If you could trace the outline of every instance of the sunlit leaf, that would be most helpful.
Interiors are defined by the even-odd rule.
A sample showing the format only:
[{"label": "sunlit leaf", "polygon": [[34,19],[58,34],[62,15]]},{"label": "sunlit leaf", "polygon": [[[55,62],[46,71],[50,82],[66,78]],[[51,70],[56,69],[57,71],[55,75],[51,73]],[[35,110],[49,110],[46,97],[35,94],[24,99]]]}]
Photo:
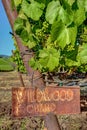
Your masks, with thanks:
[{"label": "sunlit leaf", "polygon": [[59,1],[53,1],[49,3],[46,11],[46,19],[51,25],[53,23],[58,14],[59,8],[60,8],[60,4]]},{"label": "sunlit leaf", "polygon": [[56,40],[59,46],[60,46],[63,50],[65,46],[70,43],[69,29],[60,21],[61,22],[55,22],[52,27],[52,33],[51,31],[52,40],[55,41]]},{"label": "sunlit leaf", "polygon": [[28,37],[29,35],[26,29],[23,29],[20,35],[20,37],[21,37],[23,41],[27,42],[29,38]]},{"label": "sunlit leaf", "polygon": [[68,59],[66,57],[65,62],[66,66],[70,67],[75,66],[76,67],[80,66],[80,62],[74,60]]},{"label": "sunlit leaf", "polygon": [[23,11],[26,15],[34,20],[39,20],[39,19],[41,16],[43,12],[43,10],[45,6],[43,3],[39,3],[33,0],[30,2],[32,3],[29,3],[25,0],[23,0],[22,5],[22,9]]},{"label": "sunlit leaf", "polygon": [[87,13],[87,0],[83,0],[85,1],[85,10]]},{"label": "sunlit leaf", "polygon": [[72,27],[68,28],[69,30],[69,35],[71,40],[70,40],[73,45],[74,45],[76,40],[77,34],[77,26]]},{"label": "sunlit leaf", "polygon": [[39,58],[40,56],[39,62],[43,67],[44,65],[44,67],[49,69],[49,71],[52,71],[57,67],[59,63],[59,59],[60,55],[59,51],[55,50],[57,49],[51,48],[44,48],[44,49],[40,51]]},{"label": "sunlit leaf", "polygon": [[87,64],[87,44],[83,44],[83,45],[79,47],[79,51],[77,57],[78,61],[79,59],[82,64]]},{"label": "sunlit leaf", "polygon": [[68,10],[63,10],[65,9],[61,6],[58,13],[58,18],[56,19],[61,20],[62,20],[63,23],[68,26],[70,24],[73,22],[73,13],[70,9]]},{"label": "sunlit leaf", "polygon": [[85,13],[85,1],[79,0],[77,0],[77,4],[78,8],[74,13],[74,21],[77,26],[80,26],[86,18]]}]

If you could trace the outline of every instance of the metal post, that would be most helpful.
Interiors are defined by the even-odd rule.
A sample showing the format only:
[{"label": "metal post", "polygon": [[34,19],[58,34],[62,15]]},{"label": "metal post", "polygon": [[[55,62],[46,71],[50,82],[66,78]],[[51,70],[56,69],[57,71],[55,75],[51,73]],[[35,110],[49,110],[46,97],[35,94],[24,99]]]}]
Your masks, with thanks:
[{"label": "metal post", "polygon": [[20,81],[22,87],[25,87],[22,75],[19,70],[18,73]]},{"label": "metal post", "polygon": [[57,116],[51,113],[50,113],[46,115],[45,118],[45,122],[47,129],[48,130],[61,130],[57,117]]}]

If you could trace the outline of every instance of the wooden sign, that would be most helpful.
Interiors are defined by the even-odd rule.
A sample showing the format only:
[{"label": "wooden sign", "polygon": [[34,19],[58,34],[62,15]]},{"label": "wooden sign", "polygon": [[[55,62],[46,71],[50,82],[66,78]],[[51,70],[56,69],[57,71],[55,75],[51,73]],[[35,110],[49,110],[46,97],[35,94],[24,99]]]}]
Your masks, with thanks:
[{"label": "wooden sign", "polygon": [[63,86],[65,87],[61,87],[57,86],[59,87],[47,87],[43,89],[37,88],[28,88],[24,87],[14,88],[12,90],[12,112],[13,116],[17,117],[32,116],[42,116],[51,112],[51,113],[58,114],[75,114],[80,113],[80,88],[76,86],[72,87],[67,86],[69,87]]}]

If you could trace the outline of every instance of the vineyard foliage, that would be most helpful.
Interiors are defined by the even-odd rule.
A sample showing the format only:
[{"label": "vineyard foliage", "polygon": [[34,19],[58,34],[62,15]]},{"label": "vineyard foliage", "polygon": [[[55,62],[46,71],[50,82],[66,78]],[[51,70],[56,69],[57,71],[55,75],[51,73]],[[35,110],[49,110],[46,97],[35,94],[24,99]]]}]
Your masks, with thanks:
[{"label": "vineyard foliage", "polygon": [[16,33],[22,40],[23,45],[27,46],[28,48],[33,50],[35,55],[34,56],[29,62],[29,65],[35,69],[39,70],[42,72],[53,72],[62,70],[66,70],[67,72],[73,68],[79,71],[87,71],[87,36],[86,38],[87,30],[86,24],[87,14],[87,0],[12,0],[12,9],[16,8],[17,12],[18,12],[18,16],[14,23],[14,30]]},{"label": "vineyard foliage", "polygon": [[12,61],[11,57],[5,56],[0,56],[0,72],[3,71],[12,71],[16,68],[15,67]]},{"label": "vineyard foliage", "polygon": [[22,73],[26,73],[26,68],[25,70],[24,64],[20,55],[19,48],[18,50],[17,44],[15,38],[13,38],[15,48],[16,49],[12,51],[13,55],[12,53],[12,59],[15,64],[16,67],[15,67],[17,71],[21,72]]}]

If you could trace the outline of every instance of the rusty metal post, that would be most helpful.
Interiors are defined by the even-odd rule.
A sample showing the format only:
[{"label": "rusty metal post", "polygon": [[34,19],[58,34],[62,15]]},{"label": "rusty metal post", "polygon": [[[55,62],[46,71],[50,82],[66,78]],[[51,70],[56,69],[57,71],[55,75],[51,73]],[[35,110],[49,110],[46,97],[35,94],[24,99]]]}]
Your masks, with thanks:
[{"label": "rusty metal post", "polygon": [[[20,52],[20,56],[21,55],[26,69],[29,77],[31,80],[33,75],[33,79],[35,79],[37,80],[34,80],[33,85],[35,87],[40,87],[38,86],[43,87],[45,86],[41,73],[38,71],[34,71],[31,67],[30,68],[28,63],[31,58],[32,56],[33,58],[33,52],[31,55],[24,53],[29,51],[29,50],[27,47],[23,46],[23,45],[20,38],[14,33],[15,35],[15,38]],[[8,17],[8,19],[11,25],[11,26],[13,30],[14,22],[17,16],[17,12],[15,11],[16,10],[12,11],[11,6],[11,0],[2,0],[3,5],[5,9],[6,13]],[[45,117],[45,118],[48,129],[49,130],[60,130],[59,128],[59,124],[56,120],[56,116],[53,115],[49,116],[51,115]],[[52,124],[52,125],[50,128],[49,126]],[[31,84],[32,86],[32,81]],[[14,30],[12,31],[14,32]]]},{"label": "rusty metal post", "polygon": [[[45,118],[45,122],[47,129],[48,130],[61,130],[57,117],[57,116],[51,113],[47,114]],[[49,122],[49,123],[48,124],[48,122]]]},{"label": "rusty metal post", "polygon": [[21,84],[22,87],[26,87],[25,86],[22,75],[19,70],[18,73]]},{"label": "rusty metal post", "polygon": [[[14,33],[15,34],[15,36],[14,34],[17,43],[18,49],[19,47],[20,55],[21,55],[26,69],[29,77],[30,79],[31,85],[38,87],[39,86],[41,87],[45,86],[41,73],[39,71],[35,71],[30,67],[29,66],[29,59],[30,61],[31,57],[35,56],[33,54],[33,52],[29,54],[28,55],[29,51],[32,51],[27,48],[28,47],[23,46],[21,39]],[[13,29],[15,19],[17,18],[17,13],[15,9],[14,12],[11,8],[11,0],[2,0],[3,5],[5,9],[6,13],[8,17],[8,19],[11,25],[12,29]],[[32,82],[32,75],[34,80],[32,85]],[[14,30],[12,31],[14,32]]]}]

